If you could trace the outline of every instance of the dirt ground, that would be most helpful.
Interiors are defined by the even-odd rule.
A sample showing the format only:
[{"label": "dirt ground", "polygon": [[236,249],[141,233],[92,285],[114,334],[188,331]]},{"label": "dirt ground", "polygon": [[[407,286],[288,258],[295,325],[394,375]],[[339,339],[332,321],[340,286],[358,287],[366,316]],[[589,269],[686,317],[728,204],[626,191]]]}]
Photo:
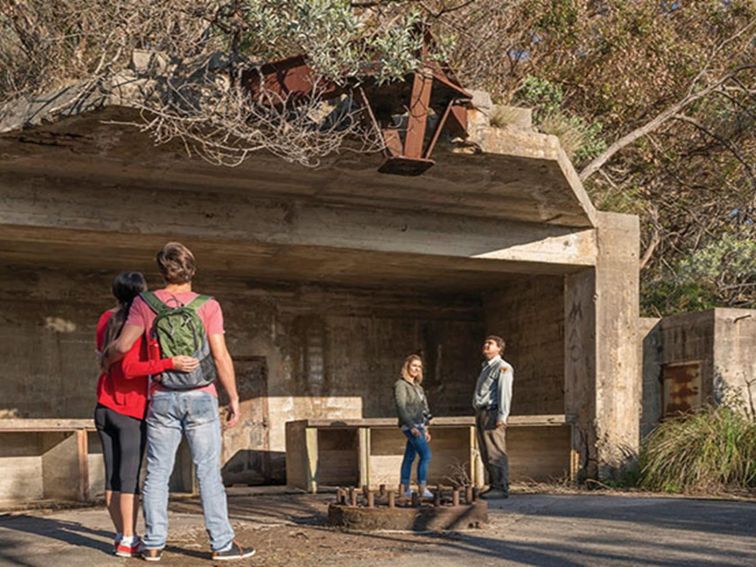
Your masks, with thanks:
[{"label": "dirt ground", "polygon": [[[627,566],[633,565],[756,566],[756,504],[752,501],[714,500],[602,494],[516,494],[491,506],[488,525],[482,529],[438,534],[390,533],[347,533],[326,527],[324,517],[331,495],[254,494],[231,490],[229,498],[230,514],[240,543],[257,548],[257,556],[236,565],[304,567],[322,566],[441,567],[462,565]],[[139,559],[120,559],[110,555],[112,534],[106,512],[99,508],[81,508],[72,510],[19,512],[0,516],[0,565],[72,567],[141,564]],[[162,565],[188,567],[211,563],[198,499],[173,501],[169,545],[163,557]]]}]

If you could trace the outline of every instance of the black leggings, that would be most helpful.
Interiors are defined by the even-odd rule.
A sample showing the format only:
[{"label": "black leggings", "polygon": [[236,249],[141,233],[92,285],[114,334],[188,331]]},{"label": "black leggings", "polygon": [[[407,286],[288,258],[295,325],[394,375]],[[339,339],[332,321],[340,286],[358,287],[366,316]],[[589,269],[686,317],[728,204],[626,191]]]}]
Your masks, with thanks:
[{"label": "black leggings", "polygon": [[98,404],[95,410],[95,424],[102,444],[105,467],[106,490],[110,491],[135,494],[139,494],[139,474],[146,443],[146,421],[124,415],[102,405]]}]

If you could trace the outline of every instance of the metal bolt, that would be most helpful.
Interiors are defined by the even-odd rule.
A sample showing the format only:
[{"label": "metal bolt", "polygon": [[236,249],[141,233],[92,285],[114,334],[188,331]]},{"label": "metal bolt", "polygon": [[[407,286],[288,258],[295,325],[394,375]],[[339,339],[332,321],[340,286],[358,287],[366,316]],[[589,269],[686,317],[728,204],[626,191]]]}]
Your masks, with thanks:
[{"label": "metal bolt", "polygon": [[417,492],[413,492],[412,495],[412,506],[417,508],[420,504],[420,496]]},{"label": "metal bolt", "polygon": [[473,491],[471,486],[465,486],[465,500],[466,504],[472,504],[473,498]]},{"label": "metal bolt", "polygon": [[394,491],[390,490],[388,492],[388,507],[390,508],[394,508],[395,506],[395,495]]},{"label": "metal bolt", "polygon": [[459,506],[460,504],[460,492],[459,488],[454,488],[452,492],[452,505],[455,506]]},{"label": "metal bolt", "polygon": [[373,508],[375,503],[375,500],[373,491],[369,490],[367,492],[367,507],[369,508]]},{"label": "metal bolt", "polygon": [[357,507],[357,492],[354,487],[350,487],[349,492],[350,505],[353,507]]}]

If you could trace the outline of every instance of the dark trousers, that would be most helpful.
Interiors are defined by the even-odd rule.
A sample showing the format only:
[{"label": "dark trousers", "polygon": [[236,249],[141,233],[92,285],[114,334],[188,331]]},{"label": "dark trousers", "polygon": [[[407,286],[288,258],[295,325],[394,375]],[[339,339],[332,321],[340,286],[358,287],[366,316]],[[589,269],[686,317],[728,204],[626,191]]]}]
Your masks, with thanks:
[{"label": "dark trousers", "polygon": [[483,463],[486,467],[489,477],[489,483],[493,489],[508,491],[509,479],[509,472],[508,457],[506,451],[506,429],[500,429],[496,428],[497,410],[476,410],[476,430],[479,449]]},{"label": "dark trousers", "polygon": [[109,408],[98,404],[95,410],[95,424],[102,444],[105,467],[105,478],[106,490],[117,492],[135,494],[139,494],[139,473],[144,453],[146,441],[146,425],[144,421],[129,416],[123,415]]}]

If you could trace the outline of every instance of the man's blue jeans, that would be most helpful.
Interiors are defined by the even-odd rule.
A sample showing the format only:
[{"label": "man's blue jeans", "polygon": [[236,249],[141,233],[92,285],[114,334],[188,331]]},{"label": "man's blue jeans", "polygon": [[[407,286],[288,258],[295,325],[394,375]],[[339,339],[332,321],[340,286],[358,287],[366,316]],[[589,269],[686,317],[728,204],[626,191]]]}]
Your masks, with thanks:
[{"label": "man's blue jeans", "polygon": [[409,486],[411,478],[412,466],[416,456],[419,456],[419,461],[417,469],[417,476],[418,484],[426,484],[428,468],[431,457],[431,451],[428,442],[426,441],[424,428],[418,428],[421,434],[417,437],[413,436],[412,432],[408,430],[403,431],[407,438],[407,442],[404,456],[401,467],[401,483],[405,486]]},{"label": "man's blue jeans", "polygon": [[208,392],[194,391],[158,391],[152,399],[147,418],[147,469],[143,492],[143,504],[145,520],[144,547],[151,549],[162,549],[166,543],[168,528],[168,495],[169,481],[182,434],[186,435],[192,455],[200,490],[205,526],[209,535],[212,551],[219,551],[231,544],[235,536],[228,518],[226,495],[220,472],[221,438],[221,428],[217,398]]}]

